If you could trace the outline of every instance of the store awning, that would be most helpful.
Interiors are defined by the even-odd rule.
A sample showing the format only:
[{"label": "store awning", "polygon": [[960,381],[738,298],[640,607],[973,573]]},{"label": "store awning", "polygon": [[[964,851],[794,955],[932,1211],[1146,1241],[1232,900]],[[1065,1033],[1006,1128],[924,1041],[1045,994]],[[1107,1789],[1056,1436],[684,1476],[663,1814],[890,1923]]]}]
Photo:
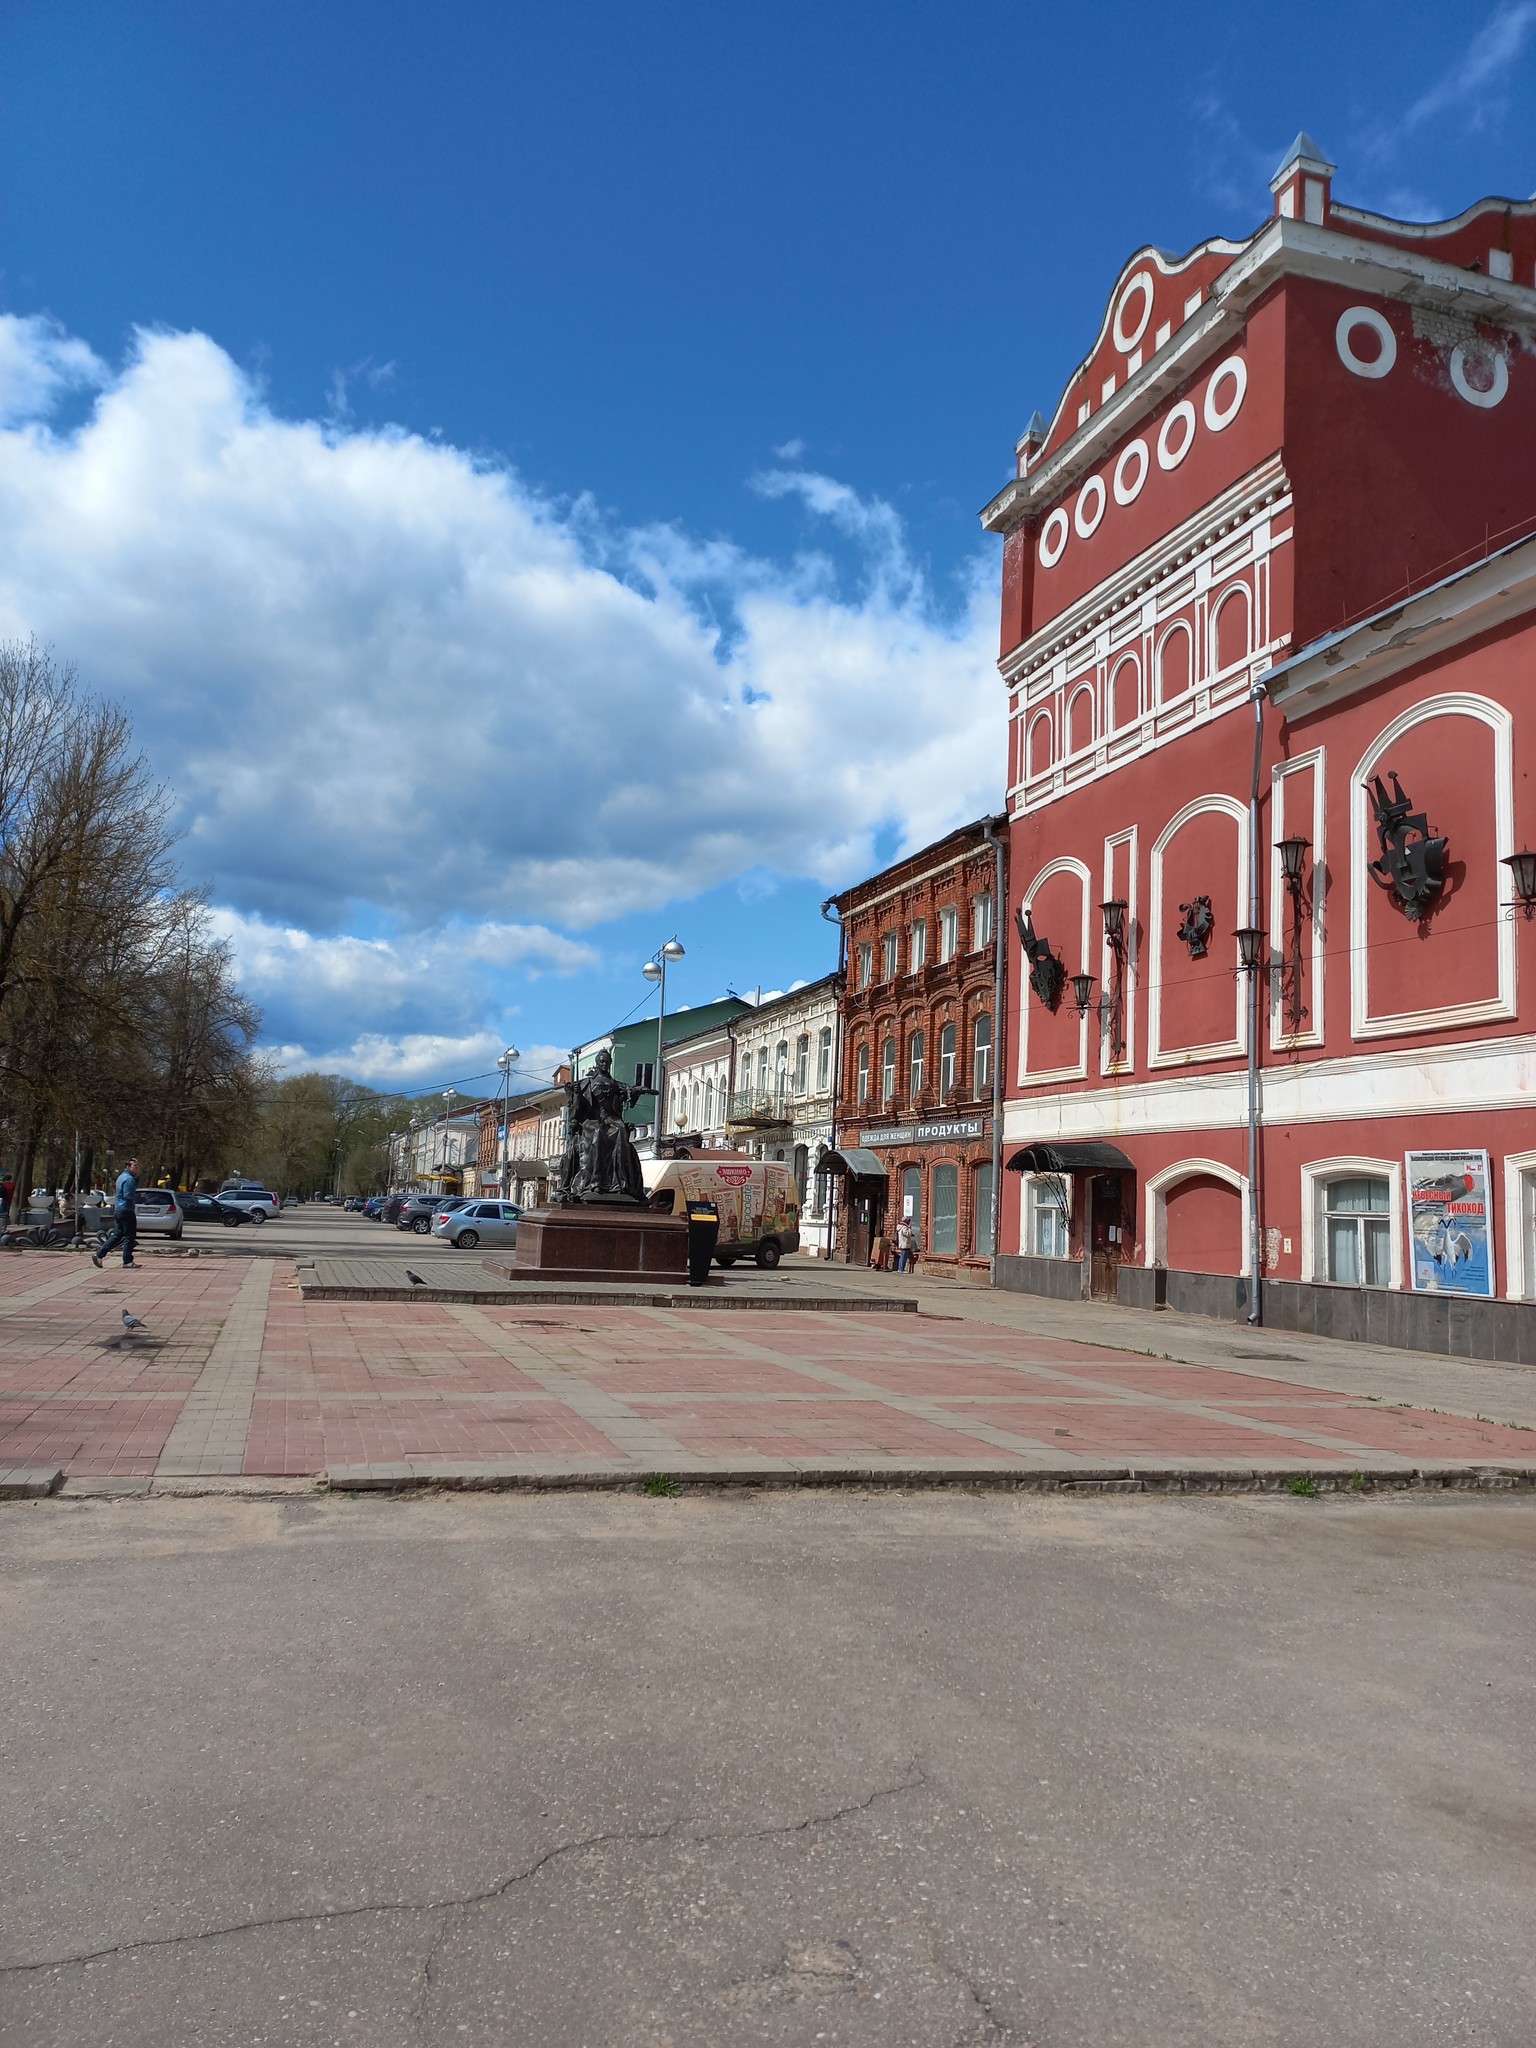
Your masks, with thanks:
[{"label": "store awning", "polygon": [[855,1179],[888,1179],[888,1169],[875,1153],[861,1147],[845,1147],[840,1151],[829,1151],[821,1159],[817,1168],[818,1173],[838,1172]]},{"label": "store awning", "polygon": [[1074,1175],[1086,1173],[1134,1171],[1133,1163],[1118,1147],[1103,1141],[1081,1140],[1024,1146],[1005,1162],[1009,1171]]}]

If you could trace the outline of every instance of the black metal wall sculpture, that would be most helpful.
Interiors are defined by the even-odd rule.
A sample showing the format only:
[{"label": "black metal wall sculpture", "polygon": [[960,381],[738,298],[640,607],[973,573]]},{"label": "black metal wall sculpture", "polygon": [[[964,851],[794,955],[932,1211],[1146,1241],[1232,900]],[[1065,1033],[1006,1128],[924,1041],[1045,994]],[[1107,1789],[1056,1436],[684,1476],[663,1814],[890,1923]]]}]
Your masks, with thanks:
[{"label": "black metal wall sculpture", "polygon": [[1430,835],[1426,813],[1412,810],[1412,800],[1403,793],[1397,774],[1390,772],[1393,793],[1389,796],[1379,774],[1364,786],[1372,807],[1381,856],[1367,867],[1372,879],[1391,894],[1409,921],[1419,922],[1428,915],[1445,884],[1444,863],[1448,839]]},{"label": "black metal wall sculpture", "polygon": [[1066,978],[1066,972],[1063,961],[1052,952],[1047,939],[1035,935],[1030,911],[1021,907],[1016,913],[1016,922],[1023,949],[1030,962],[1029,981],[1041,1003],[1053,1012],[1058,1006]]},{"label": "black metal wall sculpture", "polygon": [[1211,901],[1208,895],[1197,895],[1191,902],[1179,904],[1184,918],[1175,935],[1186,944],[1191,959],[1200,959],[1206,957],[1214,920]]}]

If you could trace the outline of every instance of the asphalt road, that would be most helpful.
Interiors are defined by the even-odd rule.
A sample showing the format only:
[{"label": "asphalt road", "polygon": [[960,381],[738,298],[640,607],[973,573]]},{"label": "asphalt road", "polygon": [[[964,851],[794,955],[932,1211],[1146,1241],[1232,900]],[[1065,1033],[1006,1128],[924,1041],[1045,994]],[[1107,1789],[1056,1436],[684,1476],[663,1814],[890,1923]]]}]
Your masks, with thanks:
[{"label": "asphalt road", "polygon": [[[233,1229],[217,1224],[187,1223],[181,1243],[226,1253],[307,1257],[317,1253],[336,1256],[444,1257],[467,1263],[472,1255],[457,1252],[443,1240],[407,1232],[328,1205],[308,1202],[283,1211],[279,1217],[261,1224],[246,1224]],[[145,1233],[138,1239],[142,1249],[152,1250],[166,1240]],[[482,1253],[476,1252],[472,1261],[477,1264]]]},{"label": "asphalt road", "polygon": [[0,1510],[0,1771],[5,1835],[0,2035],[4,2048],[459,2043],[581,2048],[711,2048],[740,2043],[1085,2048],[1332,2044],[1528,2046],[1536,2031],[1530,1916],[1536,1848],[1529,1742],[1536,1715],[1536,1504],[1520,1499],[1191,1500],[743,1496],[41,1503]]}]

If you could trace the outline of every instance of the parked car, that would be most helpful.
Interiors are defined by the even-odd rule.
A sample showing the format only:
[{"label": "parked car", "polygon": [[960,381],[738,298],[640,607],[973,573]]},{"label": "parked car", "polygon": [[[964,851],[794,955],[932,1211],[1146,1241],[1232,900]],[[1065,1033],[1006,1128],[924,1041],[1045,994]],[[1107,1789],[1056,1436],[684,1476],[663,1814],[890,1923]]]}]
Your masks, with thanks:
[{"label": "parked car", "polygon": [[226,1222],[230,1213],[235,1213],[238,1222],[248,1220],[243,1212],[229,1212],[218,1198],[196,1191],[178,1191],[175,1198],[184,1219],[188,1221],[219,1223]]},{"label": "parked car", "polygon": [[221,1193],[218,1199],[225,1210],[235,1210],[245,1215],[249,1221],[259,1224],[276,1217],[280,1213],[276,1198],[268,1191],[241,1190],[233,1193]]},{"label": "parked car", "polygon": [[515,1246],[520,1212],[516,1204],[495,1200],[474,1201],[465,1197],[454,1208],[442,1203],[430,1227],[433,1235],[446,1240],[456,1248],[470,1250],[483,1243],[500,1246]]},{"label": "parked car", "polygon": [[427,1195],[411,1195],[404,1203],[396,1220],[398,1228],[424,1235],[430,1231],[436,1214],[446,1209],[456,1209],[463,1206],[468,1198]]},{"label": "parked car", "polygon": [[410,1198],[403,1194],[395,1194],[386,1198],[377,1214],[377,1219],[389,1226],[395,1224],[405,1203]]},{"label": "parked car", "polygon": [[682,1216],[690,1199],[714,1202],[720,1218],[715,1263],[727,1269],[739,1258],[752,1257],[760,1268],[773,1269],[784,1254],[799,1250],[799,1191],[789,1166],[701,1149],[668,1159],[642,1161],[642,1174],[651,1206]]},{"label": "parked car", "polygon": [[142,1234],[162,1234],[178,1240],[183,1235],[183,1217],[175,1194],[169,1188],[141,1188],[136,1193],[134,1205],[138,1231]]}]

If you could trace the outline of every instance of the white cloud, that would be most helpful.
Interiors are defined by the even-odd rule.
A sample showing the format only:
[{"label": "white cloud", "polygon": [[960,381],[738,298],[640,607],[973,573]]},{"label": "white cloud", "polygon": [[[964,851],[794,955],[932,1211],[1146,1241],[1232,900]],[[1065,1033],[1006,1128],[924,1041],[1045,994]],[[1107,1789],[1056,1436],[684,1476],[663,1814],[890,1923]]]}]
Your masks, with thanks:
[{"label": "white cloud", "polygon": [[[462,1093],[492,1098],[500,1092],[501,1082],[496,1063],[505,1042],[494,1034],[482,1032],[459,1037],[423,1032],[397,1036],[365,1031],[345,1044],[287,1042],[268,1049],[277,1069],[282,1075],[308,1071],[341,1072],[386,1092],[423,1092],[428,1113],[437,1107],[431,1092],[452,1086]],[[547,1085],[565,1053],[550,1044],[525,1048],[511,1077],[513,1093],[526,1093]]]},{"label": "white cloud", "polygon": [[[973,574],[942,603],[910,559],[896,513],[828,478],[777,469],[758,487],[799,499],[859,553],[855,589],[815,550],[782,565],[669,530],[614,529],[585,501],[556,506],[507,470],[413,433],[280,418],[227,354],[204,335],[142,331],[116,370],[47,322],[0,317],[0,385],[17,415],[40,412],[73,384],[101,385],[83,422],[0,427],[0,634],[36,633],[131,710],[143,743],[183,806],[185,868],[241,917],[254,974],[303,949],[257,931],[344,931],[367,904],[389,928],[437,933],[450,916],[463,920],[465,957],[560,968],[558,948],[517,955],[518,933],[546,921],[579,928],[764,868],[838,883],[869,862],[881,827],[909,846],[998,803],[1003,779],[1004,697],[995,674],[995,559],[979,539]],[[422,961],[362,939],[304,956],[302,978],[403,1014]]]},{"label": "white cloud", "polygon": [[1536,23],[1536,0],[1518,0],[1518,4],[1501,5],[1470,40],[1459,61],[1447,69],[1408,109],[1402,118],[1403,129],[1412,130],[1441,115],[1453,112],[1465,113],[1474,130],[1500,115],[1507,104],[1508,73]]}]

